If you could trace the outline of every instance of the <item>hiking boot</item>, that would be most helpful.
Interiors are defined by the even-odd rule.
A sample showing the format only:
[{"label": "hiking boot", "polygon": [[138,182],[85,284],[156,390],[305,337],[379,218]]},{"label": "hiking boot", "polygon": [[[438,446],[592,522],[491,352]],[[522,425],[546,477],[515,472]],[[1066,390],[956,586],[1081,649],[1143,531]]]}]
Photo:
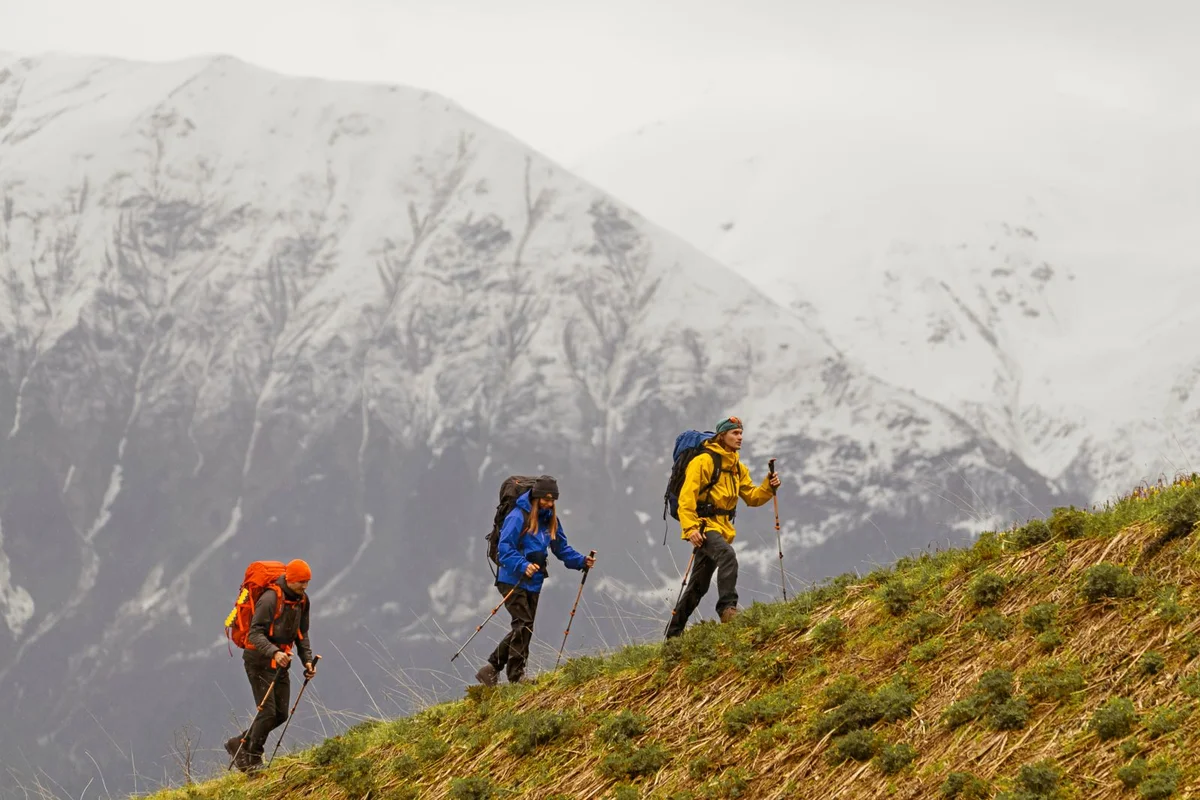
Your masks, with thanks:
[{"label": "hiking boot", "polygon": [[224,747],[228,755],[229,755],[232,760],[238,752],[241,742],[241,736],[235,736],[225,742]]},{"label": "hiking boot", "polygon": [[476,678],[482,685],[489,686],[496,686],[498,681],[498,671],[489,663],[485,663],[476,674]]},{"label": "hiking boot", "polygon": [[262,759],[261,754],[252,754],[243,747],[234,760],[234,766],[244,773],[248,774],[262,769]]},{"label": "hiking boot", "polygon": [[721,623],[728,623],[739,613],[739,609],[734,605],[723,610],[720,614],[720,619]]}]

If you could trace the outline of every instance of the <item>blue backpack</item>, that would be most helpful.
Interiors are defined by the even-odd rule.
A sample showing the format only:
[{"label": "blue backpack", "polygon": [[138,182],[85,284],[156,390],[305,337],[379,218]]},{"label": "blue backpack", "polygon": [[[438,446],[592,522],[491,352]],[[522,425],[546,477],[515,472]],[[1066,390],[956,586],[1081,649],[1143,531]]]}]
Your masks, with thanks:
[{"label": "blue backpack", "polygon": [[665,521],[669,512],[672,518],[678,520],[678,506],[679,494],[685,479],[687,467],[696,456],[706,454],[713,459],[713,470],[709,482],[701,489],[701,493],[706,493],[713,488],[720,476],[721,464],[721,457],[704,447],[705,443],[716,435],[713,431],[704,432],[693,430],[686,430],[676,438],[672,456],[673,465],[664,497],[664,505],[663,520]]}]

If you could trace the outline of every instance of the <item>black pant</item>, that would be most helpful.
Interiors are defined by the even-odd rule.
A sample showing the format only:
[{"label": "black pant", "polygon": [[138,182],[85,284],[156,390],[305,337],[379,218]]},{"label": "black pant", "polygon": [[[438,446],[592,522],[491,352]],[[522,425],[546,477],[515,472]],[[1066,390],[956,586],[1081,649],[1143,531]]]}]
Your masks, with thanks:
[{"label": "black pant", "polygon": [[738,569],[736,554],[732,546],[718,532],[710,530],[705,532],[705,542],[695,553],[688,584],[677,605],[667,631],[668,638],[681,634],[691,613],[697,608],[709,588],[714,571],[717,572],[718,597],[715,610],[719,614],[727,608],[736,606],[738,601],[736,588]]},{"label": "black pant", "polygon": [[[498,673],[507,669],[508,682],[515,683],[524,675],[540,593],[517,588],[505,602],[505,607],[511,618],[511,630],[501,641],[487,660]],[[502,595],[507,595],[513,584],[497,583],[497,588]]]},{"label": "black pant", "polygon": [[248,731],[241,735],[246,741],[245,749],[249,754],[262,756],[266,740],[270,732],[287,721],[290,686],[288,670],[280,670],[277,679],[275,669],[270,666],[270,661],[257,653],[253,653],[253,658],[248,657],[244,658],[244,667],[250,682],[256,706],[261,703],[272,681],[276,680],[269,696],[255,717]]}]

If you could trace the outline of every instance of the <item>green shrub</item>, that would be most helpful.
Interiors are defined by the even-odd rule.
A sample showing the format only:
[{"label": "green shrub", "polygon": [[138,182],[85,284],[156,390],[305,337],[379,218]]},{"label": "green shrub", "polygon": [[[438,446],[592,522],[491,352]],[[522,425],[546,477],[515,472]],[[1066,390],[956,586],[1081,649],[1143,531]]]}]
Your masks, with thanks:
[{"label": "green shrub", "polygon": [[879,598],[887,610],[894,616],[902,616],[908,611],[915,598],[914,594],[910,586],[903,579],[897,578],[885,584],[879,592]]},{"label": "green shrub", "polygon": [[1130,733],[1137,719],[1133,704],[1126,698],[1115,697],[1110,699],[1095,712],[1089,723],[1089,729],[1095,732],[1102,741],[1117,738],[1122,738]]},{"label": "green shrub", "polygon": [[1160,673],[1165,667],[1165,658],[1159,653],[1155,651],[1148,651],[1142,655],[1137,664],[1138,669],[1141,674],[1150,676]]},{"label": "green shrub", "polygon": [[1058,606],[1054,603],[1040,603],[1031,607],[1022,617],[1022,623],[1026,629],[1036,634],[1040,634],[1052,629],[1055,623]]},{"label": "green shrub", "polygon": [[525,712],[512,713],[497,721],[496,726],[497,730],[510,730],[514,735],[509,748],[514,755],[523,756],[528,755],[541,746],[559,738],[572,735],[578,728],[578,720],[571,714],[539,709]]},{"label": "green shrub", "polygon": [[1111,598],[1128,598],[1135,594],[1137,587],[1137,581],[1125,567],[1106,562],[1087,568],[1080,592],[1088,603],[1094,603]]},{"label": "green shrub", "polygon": [[973,604],[978,607],[990,607],[999,602],[1007,588],[1007,583],[1002,577],[991,571],[980,574],[968,585],[968,594]]},{"label": "green shrub", "polygon": [[905,743],[887,744],[882,747],[875,759],[878,768],[885,775],[892,775],[900,771],[910,764],[917,757],[917,751],[910,745]]},{"label": "green shrub", "polygon": [[998,731],[1022,730],[1027,724],[1030,711],[1027,701],[1022,698],[1014,698],[996,705],[989,711],[989,724],[992,729]]},{"label": "green shrub", "polygon": [[985,800],[991,796],[991,787],[987,782],[969,772],[956,771],[949,773],[939,790],[941,797],[947,800]]},{"label": "green shrub", "polygon": [[598,768],[601,775],[606,778],[615,780],[632,779],[657,772],[671,759],[668,753],[658,742],[653,742],[643,747],[621,747],[618,751],[605,756]]},{"label": "green shrub", "polygon": [[1127,789],[1134,789],[1145,779],[1148,769],[1145,759],[1141,758],[1136,758],[1125,765],[1117,769],[1116,773],[1118,778]]},{"label": "green shrub", "polygon": [[1010,539],[1015,549],[1027,549],[1038,545],[1050,540],[1052,536],[1050,526],[1044,521],[1040,519],[1034,519],[1013,532]]},{"label": "green shrub", "polygon": [[611,744],[627,742],[644,734],[648,728],[650,723],[649,717],[644,714],[631,712],[627,709],[611,716],[602,723],[596,731],[595,736],[599,741]]},{"label": "green shrub", "polygon": [[1156,710],[1145,723],[1149,735],[1152,740],[1172,733],[1180,728],[1190,715],[1190,708],[1179,709],[1172,705]]},{"label": "green shrub", "polygon": [[861,728],[849,732],[835,739],[829,754],[829,761],[834,764],[839,764],[849,760],[853,760],[861,762],[869,760],[878,752],[879,744],[877,735],[869,729]]},{"label": "green shrub", "polygon": [[1067,700],[1073,694],[1084,690],[1086,684],[1080,669],[1077,665],[1064,666],[1057,660],[1051,660],[1040,666],[1023,673],[1021,680],[1022,689],[1033,702],[1061,702]]},{"label": "green shrub", "polygon": [[1081,538],[1086,531],[1088,516],[1083,510],[1077,510],[1073,505],[1069,507],[1058,507],[1053,509],[1048,526],[1053,537],[1060,540],[1071,540]]},{"label": "green shrub", "polygon": [[361,757],[354,757],[341,762],[333,772],[332,779],[349,797],[358,798],[363,797],[374,792],[376,788],[374,776],[375,764],[373,759]]},{"label": "green shrub", "polygon": [[1012,631],[1012,623],[1003,615],[992,608],[979,615],[964,627],[964,631],[981,633],[997,641],[1005,641]]},{"label": "green shrub", "polygon": [[832,650],[841,644],[844,638],[846,630],[846,625],[838,616],[832,616],[813,628],[810,634],[811,641],[818,650]]},{"label": "green shrub", "polygon": [[937,637],[926,642],[919,644],[913,646],[910,651],[909,658],[912,662],[919,663],[926,663],[934,660],[942,653],[945,647],[945,640],[940,637]]},{"label": "green shrub", "polygon": [[499,790],[495,783],[489,776],[472,776],[470,777],[452,779],[449,796],[454,800],[489,800],[499,796]]},{"label": "green shrub", "polygon": [[919,643],[943,631],[948,623],[946,618],[933,612],[922,612],[906,622],[901,627],[901,634],[906,642]]}]

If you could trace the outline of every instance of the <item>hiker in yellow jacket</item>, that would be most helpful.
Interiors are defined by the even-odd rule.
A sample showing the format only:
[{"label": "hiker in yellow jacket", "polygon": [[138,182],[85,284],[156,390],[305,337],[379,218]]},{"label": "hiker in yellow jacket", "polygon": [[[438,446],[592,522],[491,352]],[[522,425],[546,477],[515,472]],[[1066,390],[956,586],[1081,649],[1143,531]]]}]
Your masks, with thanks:
[{"label": "hiker in yellow jacket", "polygon": [[[738,613],[737,577],[738,565],[732,542],[736,535],[734,523],[738,498],[753,508],[771,501],[781,482],[778,473],[770,475],[757,485],[751,480],[748,468],[740,461],[738,453],[742,445],[743,427],[738,417],[729,417],[717,424],[714,437],[704,445],[707,452],[694,457],[688,465],[678,501],[678,515],[681,525],[682,539],[690,541],[695,548],[693,567],[687,587],[674,611],[667,633],[668,639],[683,632],[688,618],[708,591],[715,570],[717,577],[718,596],[716,610],[723,624]],[[713,472],[719,461],[720,471],[713,483]]]}]

